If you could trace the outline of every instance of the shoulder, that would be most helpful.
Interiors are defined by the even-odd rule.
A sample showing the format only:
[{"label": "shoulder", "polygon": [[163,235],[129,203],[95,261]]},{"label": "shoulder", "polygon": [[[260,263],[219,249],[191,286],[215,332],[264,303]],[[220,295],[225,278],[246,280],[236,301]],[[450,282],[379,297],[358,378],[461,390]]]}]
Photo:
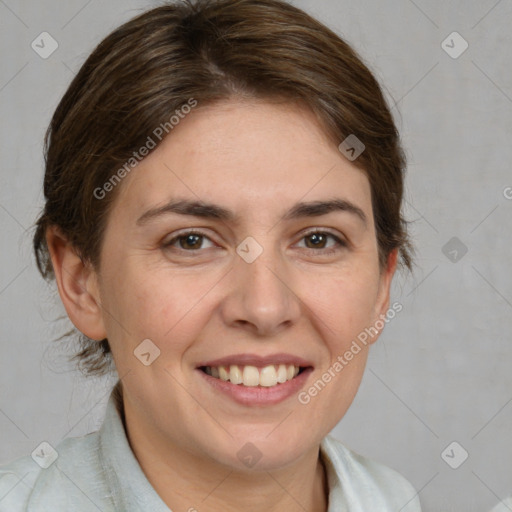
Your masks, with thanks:
[{"label": "shoulder", "polygon": [[0,512],[5,512],[10,511],[14,512],[26,510],[31,491],[39,475],[42,468],[36,465],[31,456],[25,456],[14,461],[6,465],[0,467]]},{"label": "shoulder", "polygon": [[28,510],[39,512],[61,509],[71,509],[82,502],[87,494],[99,485],[97,481],[101,468],[98,455],[98,433],[94,432],[85,436],[65,439],[54,448],[47,443],[43,443],[30,455],[25,456],[0,467],[0,512],[20,512]]},{"label": "shoulder", "polygon": [[491,510],[491,512],[510,512],[512,509],[512,497],[510,497],[502,501]]},{"label": "shoulder", "polygon": [[340,441],[329,435],[322,441],[322,449],[330,460],[344,493],[349,495],[348,501],[353,500],[354,510],[358,510],[356,503],[364,506],[360,510],[367,510],[371,508],[382,511],[421,512],[420,504],[417,492],[407,479],[395,470],[380,463],[367,458],[345,447]]}]

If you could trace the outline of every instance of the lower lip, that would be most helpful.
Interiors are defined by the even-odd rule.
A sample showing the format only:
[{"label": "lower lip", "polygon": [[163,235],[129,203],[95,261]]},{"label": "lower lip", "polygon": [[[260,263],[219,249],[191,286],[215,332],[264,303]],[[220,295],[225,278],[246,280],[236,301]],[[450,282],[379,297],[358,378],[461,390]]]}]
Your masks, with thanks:
[{"label": "lower lip", "polygon": [[313,369],[307,368],[291,380],[284,383],[269,387],[257,386],[252,387],[241,385],[235,385],[229,381],[225,381],[211,376],[199,369],[196,370],[214,389],[226,395],[235,401],[243,405],[254,406],[262,406],[278,404],[297,394],[304,385]]}]

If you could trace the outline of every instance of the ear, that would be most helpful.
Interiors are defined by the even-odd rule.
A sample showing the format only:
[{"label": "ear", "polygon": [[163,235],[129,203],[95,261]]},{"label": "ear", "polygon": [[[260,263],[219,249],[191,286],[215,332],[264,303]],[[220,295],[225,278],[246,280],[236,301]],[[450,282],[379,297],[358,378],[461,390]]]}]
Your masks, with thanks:
[{"label": "ear", "polygon": [[59,294],[68,315],[75,327],[88,337],[99,341],[107,337],[103,321],[102,311],[99,294],[98,278],[91,265],[83,262],[71,245],[55,226],[47,228],[46,239],[58,288]]},{"label": "ear", "polygon": [[[388,256],[386,266],[381,271],[379,283],[379,288],[375,308],[375,314],[374,323],[378,326],[385,323],[383,320],[388,312],[390,303],[390,292],[392,280],[397,267],[398,255],[398,249],[394,249]],[[372,336],[371,343],[375,342],[378,338],[382,330],[375,327],[379,331],[377,335]]]}]

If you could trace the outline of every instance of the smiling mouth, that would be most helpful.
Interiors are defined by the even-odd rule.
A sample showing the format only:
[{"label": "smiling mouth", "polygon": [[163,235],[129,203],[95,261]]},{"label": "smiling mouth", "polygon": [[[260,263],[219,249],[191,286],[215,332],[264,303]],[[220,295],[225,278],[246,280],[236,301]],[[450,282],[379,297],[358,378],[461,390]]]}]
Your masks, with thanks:
[{"label": "smiling mouth", "polygon": [[228,381],[233,384],[248,387],[271,387],[291,381],[307,368],[294,365],[278,364],[280,365],[270,365],[260,368],[250,365],[209,366],[202,366],[198,368],[211,377],[224,381]]}]

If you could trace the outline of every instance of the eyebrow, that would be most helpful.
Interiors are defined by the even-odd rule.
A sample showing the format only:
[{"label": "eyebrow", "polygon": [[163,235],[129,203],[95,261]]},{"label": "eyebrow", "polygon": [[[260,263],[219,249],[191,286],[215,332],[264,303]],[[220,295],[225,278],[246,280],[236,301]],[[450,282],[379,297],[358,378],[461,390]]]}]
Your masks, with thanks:
[{"label": "eyebrow", "polygon": [[[216,204],[182,199],[168,201],[168,203],[160,207],[150,209],[140,216],[136,222],[137,225],[143,225],[150,221],[165,215],[174,213],[175,214],[191,216],[209,219],[215,219],[230,222],[236,222],[238,218],[232,211]],[[336,198],[337,199],[302,202],[296,204],[283,215],[282,220],[291,220],[325,215],[329,213],[338,211],[350,213],[359,218],[366,227],[367,223],[367,218],[363,210],[350,201],[344,199]]]}]

